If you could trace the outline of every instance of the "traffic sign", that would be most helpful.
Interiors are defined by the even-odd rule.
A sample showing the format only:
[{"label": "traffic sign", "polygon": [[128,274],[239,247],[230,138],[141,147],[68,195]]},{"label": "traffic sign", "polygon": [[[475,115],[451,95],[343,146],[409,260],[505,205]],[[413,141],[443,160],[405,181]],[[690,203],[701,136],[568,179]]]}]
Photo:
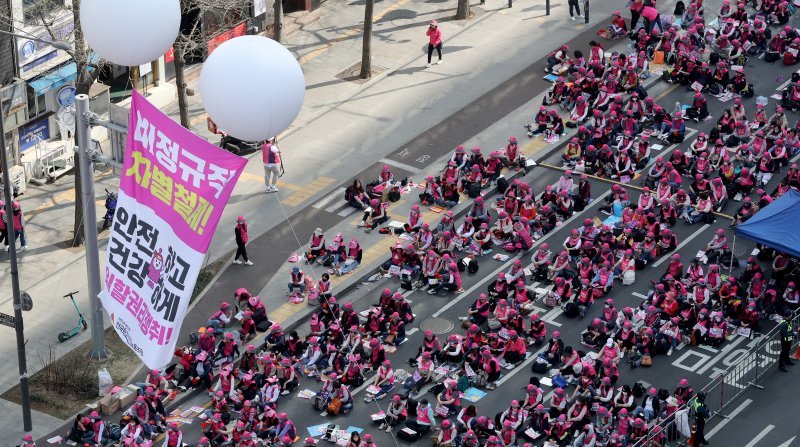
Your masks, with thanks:
[{"label": "traffic sign", "polygon": [[15,317],[11,315],[0,313],[0,325],[4,325],[13,328],[15,328]]}]

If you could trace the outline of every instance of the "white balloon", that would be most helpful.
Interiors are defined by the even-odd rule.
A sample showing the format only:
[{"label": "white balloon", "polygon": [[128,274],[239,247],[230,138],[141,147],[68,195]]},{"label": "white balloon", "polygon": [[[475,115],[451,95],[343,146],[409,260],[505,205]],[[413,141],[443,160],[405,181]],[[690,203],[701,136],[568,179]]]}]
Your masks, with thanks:
[{"label": "white balloon", "polygon": [[179,0],[80,0],[80,20],[85,39],[94,52],[104,59],[122,66],[136,66],[150,62],[158,58],[167,51],[174,42],[180,31],[181,13]]},{"label": "white balloon", "polygon": [[244,141],[260,141],[274,137],[287,128],[300,112],[305,94],[305,80],[301,67],[293,55],[279,43],[269,38],[260,36],[241,36],[227,41],[216,48],[203,65],[199,87],[203,104],[209,116],[220,129]]}]

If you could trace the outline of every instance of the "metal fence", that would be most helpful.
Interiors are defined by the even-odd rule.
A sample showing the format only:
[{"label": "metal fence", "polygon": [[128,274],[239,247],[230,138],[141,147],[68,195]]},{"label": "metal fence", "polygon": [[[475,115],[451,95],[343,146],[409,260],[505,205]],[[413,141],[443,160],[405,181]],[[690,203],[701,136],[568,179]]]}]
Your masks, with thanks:
[{"label": "metal fence", "polygon": [[[748,349],[742,348],[732,351],[732,353],[740,353],[737,361],[712,379],[701,391],[706,393],[705,402],[711,415],[709,420],[715,417],[727,418],[726,409],[740,398],[751,387],[761,389],[765,388],[761,381],[770,370],[776,369],[780,351],[780,330],[777,326],[757,339]],[[647,437],[633,444],[633,447],[667,447],[688,446],[694,417],[690,413],[687,405],[682,405],[673,416],[659,422],[650,428]],[[792,323],[794,329],[800,322],[800,314],[793,316]],[[797,347],[797,339],[792,345],[792,353]]]}]

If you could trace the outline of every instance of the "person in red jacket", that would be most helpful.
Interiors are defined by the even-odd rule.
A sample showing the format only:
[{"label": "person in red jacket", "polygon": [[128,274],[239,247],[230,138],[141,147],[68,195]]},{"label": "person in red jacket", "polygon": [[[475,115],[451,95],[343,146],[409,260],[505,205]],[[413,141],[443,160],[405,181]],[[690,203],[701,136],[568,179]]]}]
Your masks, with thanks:
[{"label": "person in red jacket", "polygon": [[246,265],[252,266],[253,262],[248,259],[246,248],[246,244],[248,241],[248,228],[244,216],[238,216],[237,220],[237,224],[235,228],[235,234],[237,249],[233,262],[235,264],[241,264],[244,263],[238,259],[241,257]]},{"label": "person in red jacket", "polygon": [[432,54],[434,49],[436,49],[439,58],[437,64],[442,64],[442,33],[438,26],[437,20],[432,20],[425,34],[429,37],[428,54],[428,61],[426,67],[430,67],[431,65]]}]

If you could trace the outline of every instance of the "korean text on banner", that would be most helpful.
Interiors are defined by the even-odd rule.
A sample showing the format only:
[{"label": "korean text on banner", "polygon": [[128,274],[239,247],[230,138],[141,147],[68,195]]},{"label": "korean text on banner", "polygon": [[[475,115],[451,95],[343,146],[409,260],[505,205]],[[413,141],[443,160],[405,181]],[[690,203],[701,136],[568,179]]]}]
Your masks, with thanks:
[{"label": "korean text on banner", "polygon": [[134,91],[132,101],[128,137],[117,208],[108,246],[104,289],[100,298],[118,334],[149,368],[160,368],[171,360],[183,319],[205,255],[224,208],[246,163],[245,159],[226,152],[198,137],[172,120]]}]

